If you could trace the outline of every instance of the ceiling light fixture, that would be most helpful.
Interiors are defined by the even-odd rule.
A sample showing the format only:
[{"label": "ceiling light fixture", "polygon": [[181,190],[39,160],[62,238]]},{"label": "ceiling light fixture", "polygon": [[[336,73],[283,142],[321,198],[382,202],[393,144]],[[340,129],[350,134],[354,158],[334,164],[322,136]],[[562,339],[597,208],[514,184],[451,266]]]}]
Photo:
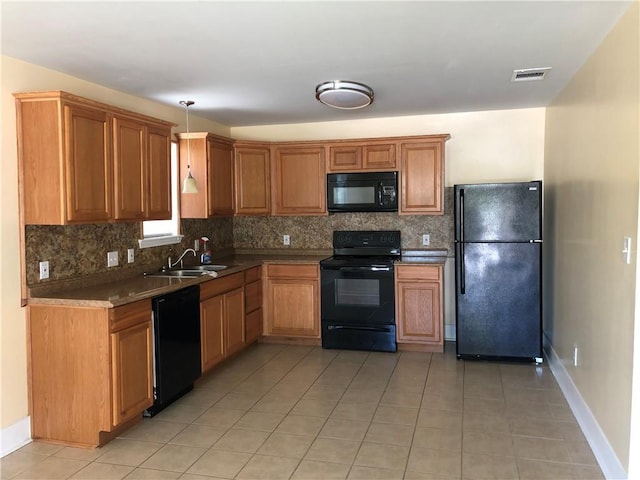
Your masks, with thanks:
[{"label": "ceiling light fixture", "polygon": [[178,102],[185,107],[186,115],[187,141],[187,175],[184,180],[183,183],[182,193],[188,194],[198,193],[198,190],[195,178],[192,176],[190,168],[190,142],[191,140],[189,136],[190,131],[189,126],[189,106],[193,105],[196,102],[188,100],[184,101],[185,100]]},{"label": "ceiling light fixture", "polygon": [[331,107],[341,109],[357,109],[365,107],[371,104],[374,99],[374,91],[368,86],[361,83],[350,81],[337,80],[320,83],[316,88],[316,99],[322,103]]}]

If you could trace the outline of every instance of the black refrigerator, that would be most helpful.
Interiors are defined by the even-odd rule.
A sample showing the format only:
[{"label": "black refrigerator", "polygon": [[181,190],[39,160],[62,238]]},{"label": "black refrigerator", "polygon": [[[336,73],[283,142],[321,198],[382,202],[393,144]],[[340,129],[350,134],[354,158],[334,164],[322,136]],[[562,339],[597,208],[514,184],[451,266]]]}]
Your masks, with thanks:
[{"label": "black refrigerator", "polygon": [[542,181],[531,182],[465,185],[455,185],[455,235],[456,321],[457,358],[472,358],[518,360],[542,362],[541,273],[542,225]]}]

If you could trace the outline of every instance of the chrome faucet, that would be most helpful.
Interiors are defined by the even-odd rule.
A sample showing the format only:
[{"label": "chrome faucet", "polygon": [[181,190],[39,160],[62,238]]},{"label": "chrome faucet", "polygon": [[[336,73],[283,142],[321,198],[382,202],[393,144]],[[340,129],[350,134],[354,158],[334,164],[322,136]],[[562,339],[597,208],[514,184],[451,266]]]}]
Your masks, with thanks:
[{"label": "chrome faucet", "polygon": [[187,248],[182,254],[175,263],[172,262],[172,258],[169,254],[168,261],[168,267],[171,268],[175,267],[178,263],[180,263],[180,267],[183,268],[183,259],[185,255],[189,252],[193,253],[194,257],[197,256],[197,252],[193,249],[191,248]]}]

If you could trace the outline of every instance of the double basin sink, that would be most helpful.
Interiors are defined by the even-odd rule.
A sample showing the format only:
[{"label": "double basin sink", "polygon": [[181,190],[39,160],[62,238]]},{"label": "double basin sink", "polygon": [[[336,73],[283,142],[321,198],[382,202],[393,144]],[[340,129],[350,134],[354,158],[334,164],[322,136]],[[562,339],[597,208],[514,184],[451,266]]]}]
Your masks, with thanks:
[{"label": "double basin sink", "polygon": [[213,264],[211,265],[201,265],[175,269],[165,269],[155,272],[145,272],[144,276],[165,277],[197,277],[226,269],[230,267],[230,265],[225,265]]}]

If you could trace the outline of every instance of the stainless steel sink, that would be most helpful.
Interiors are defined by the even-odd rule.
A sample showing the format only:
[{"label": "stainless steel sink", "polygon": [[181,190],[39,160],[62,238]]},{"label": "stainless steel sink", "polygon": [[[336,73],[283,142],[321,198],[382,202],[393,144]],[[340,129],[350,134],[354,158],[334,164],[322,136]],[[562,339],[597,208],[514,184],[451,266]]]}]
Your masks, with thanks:
[{"label": "stainless steel sink", "polygon": [[166,270],[168,271],[148,272],[143,273],[145,276],[164,277],[197,277],[206,273],[202,271],[190,270]]},{"label": "stainless steel sink", "polygon": [[[229,266],[227,265],[213,264],[209,265],[203,265],[191,267],[188,267],[188,270],[201,271],[220,271],[229,268]],[[187,268],[184,269],[187,270]]]},{"label": "stainless steel sink", "polygon": [[178,269],[173,269],[154,272],[145,272],[144,276],[167,277],[196,277],[207,274],[209,272],[215,272],[223,270],[230,267],[227,265],[201,265]]}]

